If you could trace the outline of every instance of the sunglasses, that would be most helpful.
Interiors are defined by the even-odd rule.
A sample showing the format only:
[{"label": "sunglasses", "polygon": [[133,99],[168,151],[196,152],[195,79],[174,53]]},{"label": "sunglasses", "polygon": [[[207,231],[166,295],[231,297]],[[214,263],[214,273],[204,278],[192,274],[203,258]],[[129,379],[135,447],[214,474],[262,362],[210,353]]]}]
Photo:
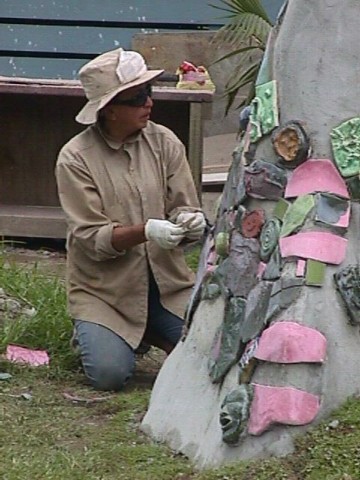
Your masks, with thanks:
[{"label": "sunglasses", "polygon": [[136,107],[140,107],[145,105],[149,97],[153,96],[152,95],[152,88],[151,84],[148,84],[141,89],[140,89],[134,97],[127,99],[122,100],[122,99],[115,97],[110,103],[114,105],[124,105]]}]

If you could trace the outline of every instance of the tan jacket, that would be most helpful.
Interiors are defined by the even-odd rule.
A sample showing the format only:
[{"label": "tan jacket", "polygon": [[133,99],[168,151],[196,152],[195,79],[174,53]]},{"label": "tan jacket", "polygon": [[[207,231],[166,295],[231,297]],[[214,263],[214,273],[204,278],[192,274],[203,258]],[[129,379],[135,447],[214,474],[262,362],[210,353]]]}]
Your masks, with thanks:
[{"label": "tan jacket", "polygon": [[106,326],[124,338],[133,348],[137,347],[144,333],[147,317],[148,263],[152,270],[160,291],[161,304],[179,317],[183,316],[195,277],[186,264],[182,248],[178,247],[172,250],[161,249],[155,242],[149,241],[122,252],[115,250],[110,243],[114,226],[126,226],[144,223],[150,218],[174,220],[180,211],[200,211],[196,190],[186,158],[184,146],[170,130],[149,121],[147,127],[130,138],[123,144],[118,144],[103,137],[96,125],[91,126],[69,141],[60,151],[56,167],[56,176],[60,201],[68,222],[67,249],[67,283],[69,312],[73,318],[97,323]]}]

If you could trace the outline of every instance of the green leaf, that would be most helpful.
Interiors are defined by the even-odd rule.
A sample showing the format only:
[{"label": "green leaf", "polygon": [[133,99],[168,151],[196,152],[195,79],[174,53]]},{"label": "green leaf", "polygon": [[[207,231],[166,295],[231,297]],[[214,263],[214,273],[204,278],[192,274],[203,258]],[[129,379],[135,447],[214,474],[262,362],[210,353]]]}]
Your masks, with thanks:
[{"label": "green leaf", "polygon": [[[260,67],[262,59],[262,54],[265,50],[268,37],[271,31],[272,24],[263,7],[260,0],[220,0],[215,4],[209,4],[213,7],[226,13],[225,18],[229,21],[216,34],[213,41],[218,45],[232,48],[230,52],[215,60],[212,64],[213,65],[229,58],[237,56],[237,63],[226,84],[224,94],[227,98],[227,103],[225,109],[225,115],[227,115],[237,96],[239,90],[245,87],[248,87],[247,97],[239,104],[237,108],[250,102],[255,93],[255,83]],[[254,60],[254,54],[258,54],[256,60]]]},{"label": "green leaf", "polygon": [[210,64],[210,66],[214,65],[224,60],[243,53],[250,51],[258,50],[258,47],[256,46],[251,46],[249,47],[241,48],[230,52],[221,57]]},{"label": "green leaf", "polygon": [[231,78],[231,84],[230,81],[229,81],[225,88],[225,92],[234,90],[235,89],[239,90],[241,88],[248,83],[256,80],[256,77],[254,77],[255,72],[259,69],[259,65],[257,61],[249,66],[244,71],[240,71],[240,72],[241,73],[236,76]]},{"label": "green leaf", "polygon": [[249,90],[245,99],[238,104],[235,108],[239,108],[244,105],[248,105],[251,101],[255,94],[255,82],[260,66],[260,65],[257,61],[239,75],[231,84],[226,86],[224,94],[227,98],[227,103],[225,109],[225,115],[227,115],[235,100],[239,90],[245,86],[249,85]]},{"label": "green leaf", "polygon": [[236,16],[242,13],[252,13],[257,16],[260,17],[269,23],[271,23],[269,18],[265,10],[262,5],[260,0],[220,0],[220,5],[212,4],[208,4],[211,6],[222,11],[229,12],[232,16]]},{"label": "green leaf", "polygon": [[254,40],[261,46],[265,47],[266,41],[271,29],[271,24],[267,23],[261,18],[252,14],[242,14],[227,25],[223,26],[215,35],[215,41],[219,41],[230,44],[234,46],[239,46],[252,40]]}]

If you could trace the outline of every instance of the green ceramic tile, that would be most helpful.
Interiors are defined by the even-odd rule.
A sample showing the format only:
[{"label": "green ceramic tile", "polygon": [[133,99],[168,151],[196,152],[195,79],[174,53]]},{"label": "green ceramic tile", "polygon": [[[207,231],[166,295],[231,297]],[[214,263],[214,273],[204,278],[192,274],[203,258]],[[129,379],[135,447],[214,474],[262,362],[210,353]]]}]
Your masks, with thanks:
[{"label": "green ceramic tile", "polygon": [[356,117],[344,122],[332,130],[330,134],[335,161],[342,176],[349,177],[359,174],[360,170],[360,118]]},{"label": "green ceramic tile", "polygon": [[256,95],[252,102],[251,107],[250,121],[251,127],[251,142],[256,142],[263,135],[270,133],[273,129],[279,125],[277,98],[277,85],[275,80],[273,80],[264,84],[256,86]]},{"label": "green ceramic tile", "polygon": [[359,176],[355,176],[355,177],[348,178],[346,182],[349,192],[350,196],[352,200],[359,201],[360,199],[360,180]]},{"label": "green ceramic tile", "polygon": [[313,195],[304,195],[297,198],[290,206],[287,210],[284,216],[283,220],[283,224],[280,232],[280,236],[283,237],[290,235],[293,232],[299,229],[304,223],[309,214],[315,205],[315,200]]},{"label": "green ceramic tile", "polygon": [[276,203],[276,204],[273,211],[273,216],[279,219],[279,220],[283,220],[284,217],[290,205],[290,202],[282,198]]},{"label": "green ceramic tile", "polygon": [[309,286],[322,286],[324,282],[326,264],[315,260],[311,259],[307,260],[306,271],[305,284]]}]

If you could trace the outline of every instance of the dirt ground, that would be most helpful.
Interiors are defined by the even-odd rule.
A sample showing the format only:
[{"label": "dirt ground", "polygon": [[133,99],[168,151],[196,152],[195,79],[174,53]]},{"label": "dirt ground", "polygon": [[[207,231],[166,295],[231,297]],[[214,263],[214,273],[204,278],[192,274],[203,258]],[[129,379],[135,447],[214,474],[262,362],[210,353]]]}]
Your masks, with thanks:
[{"label": "dirt ground", "polygon": [[5,258],[9,262],[15,262],[21,264],[37,265],[47,271],[60,275],[65,275],[66,254],[65,249],[65,240],[34,238],[18,238],[9,238],[5,239],[1,250]]}]

